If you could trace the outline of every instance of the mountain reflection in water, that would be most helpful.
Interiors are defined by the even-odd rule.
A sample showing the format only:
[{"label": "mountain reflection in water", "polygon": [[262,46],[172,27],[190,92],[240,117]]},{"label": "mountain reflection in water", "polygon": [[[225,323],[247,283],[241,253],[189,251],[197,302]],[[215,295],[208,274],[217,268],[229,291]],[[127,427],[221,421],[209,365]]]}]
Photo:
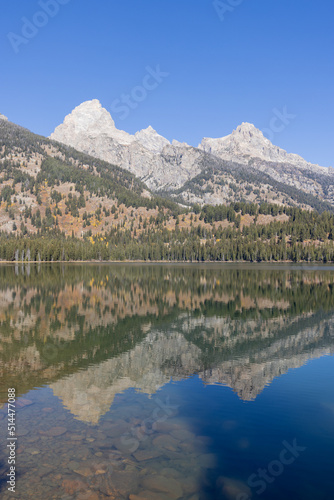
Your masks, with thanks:
[{"label": "mountain reflection in water", "polygon": [[[0,324],[1,346],[0,354],[1,398],[4,413],[8,387],[15,387],[19,396],[25,396],[29,391],[47,386],[74,418],[86,425],[98,426],[115,406],[120,394],[131,394],[131,389],[154,400],[165,389],[187,379],[205,386],[229,386],[243,402],[252,402],[276,379],[290,370],[303,366],[310,360],[334,353],[334,272],[325,268],[302,270],[298,268],[247,266],[125,265],[78,265],[0,266]],[[230,498],[225,481],[221,479],[224,492],[211,494],[203,488],[197,492],[199,498]],[[103,491],[93,487],[93,492],[103,495]],[[233,490],[237,483],[228,483]],[[247,492],[241,488],[239,494]]]}]

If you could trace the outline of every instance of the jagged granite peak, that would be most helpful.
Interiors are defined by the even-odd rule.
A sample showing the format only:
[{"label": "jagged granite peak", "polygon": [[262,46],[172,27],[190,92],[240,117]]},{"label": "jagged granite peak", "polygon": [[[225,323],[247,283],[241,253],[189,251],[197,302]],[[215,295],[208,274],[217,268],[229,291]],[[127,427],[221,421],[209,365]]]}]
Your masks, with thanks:
[{"label": "jagged granite peak", "polygon": [[151,151],[159,153],[163,150],[165,146],[170,145],[170,143],[167,139],[160,135],[150,126],[138,132],[134,135],[135,140],[139,142],[147,149]]},{"label": "jagged granite peak", "polygon": [[189,146],[186,142],[181,142],[175,139],[173,139],[172,144],[172,146],[177,147],[186,147],[188,148],[193,146]]},{"label": "jagged granite peak", "polygon": [[65,117],[64,122],[55,129],[50,138],[70,145],[69,140],[77,141],[88,135],[92,138],[104,135],[113,139],[121,144],[128,145],[134,141],[134,137],[126,132],[117,129],[113,120],[110,114],[101,104],[97,98],[89,101],[84,102],[78,106],[69,114]]},{"label": "jagged granite peak", "polygon": [[251,123],[243,122],[230,134],[221,138],[204,138],[198,147],[207,152],[215,155],[225,160],[237,160],[235,158],[247,160],[251,158],[258,158],[264,161],[283,163],[287,163],[301,167],[311,165],[301,157],[295,154],[288,153],[283,149],[272,144],[270,140],[265,137],[262,132]]},{"label": "jagged granite peak", "polygon": [[8,121],[8,118],[4,115],[0,113],[0,120]]},{"label": "jagged granite peak", "polygon": [[95,157],[117,165],[131,172],[143,180],[149,188],[154,190],[165,189],[178,189],[191,178],[200,172],[200,168],[196,164],[201,152],[190,147],[183,155],[183,148],[172,146],[169,141],[161,136],[151,127],[132,135],[117,129],[109,112],[103,108],[97,99],[83,103],[74,109],[70,114],[66,116],[64,122],[55,129],[50,138]]},{"label": "jagged granite peak", "polygon": [[67,143],[69,142],[69,138],[73,141],[85,140],[86,137],[95,138],[103,135],[114,141],[121,145],[129,145],[134,142],[138,142],[148,150],[159,153],[166,145],[170,145],[169,141],[160,135],[150,126],[132,135],[122,130],[116,128],[115,123],[110,114],[101,104],[97,98],[89,101],[85,101],[74,109],[70,114],[66,116],[63,123],[57,127],[50,137],[51,139]]}]

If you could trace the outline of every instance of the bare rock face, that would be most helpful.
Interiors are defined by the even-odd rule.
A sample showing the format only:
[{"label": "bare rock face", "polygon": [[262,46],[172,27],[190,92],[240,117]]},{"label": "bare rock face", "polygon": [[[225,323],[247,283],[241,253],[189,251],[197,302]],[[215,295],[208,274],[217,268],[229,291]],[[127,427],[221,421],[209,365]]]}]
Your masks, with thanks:
[{"label": "bare rock face", "polygon": [[150,125],[147,129],[142,130],[138,132],[134,135],[135,140],[142,144],[147,150],[154,152],[159,153],[163,150],[165,146],[170,145],[170,142],[162,136],[157,133]]},{"label": "bare rock face", "polygon": [[8,118],[2,114],[0,112],[0,120],[8,121]]},{"label": "bare rock face", "polygon": [[83,103],[77,107],[65,118],[64,122],[55,129],[50,138],[98,158],[125,168],[146,182],[149,188],[156,190],[170,188],[178,188],[201,170],[195,164],[200,152],[187,151],[183,157],[182,149],[171,145],[169,141],[160,135],[151,127],[131,135],[116,128],[113,120],[108,111],[102,107],[97,99]]},{"label": "bare rock face", "polygon": [[59,125],[51,136],[51,138],[63,143],[68,144],[70,140],[82,145],[81,141],[88,137],[91,140],[103,136],[110,138],[121,144],[128,145],[134,140],[133,136],[117,129],[111,116],[106,109],[104,109],[98,100],[94,99],[83,103],[76,107],[70,114],[65,117],[63,124]]},{"label": "bare rock face", "polygon": [[[153,191],[168,191],[177,195],[187,182],[194,179],[192,186],[185,186],[184,194],[189,201],[214,204],[226,202],[228,188],[221,188],[233,181],[226,172],[226,164],[239,165],[257,176],[256,186],[252,186],[249,193],[240,193],[248,201],[253,202],[254,197],[251,193],[254,188],[263,188],[262,173],[271,178],[272,196],[278,193],[277,183],[289,186],[334,205],[334,171],[308,162],[296,154],[290,154],[270,142],[252,123],[242,123],[228,136],[220,138],[204,138],[197,148],[175,140],[171,143],[155,131],[151,126],[132,135],[117,129],[109,112],[103,108],[98,100],[94,99],[83,103],[76,107],[54,131],[50,138],[93,156],[126,169],[141,179]],[[282,199],[291,193],[283,187]],[[210,176],[213,170],[218,174],[217,178]],[[193,179],[200,174],[204,174],[203,178]],[[232,193],[228,201],[235,201]],[[239,178],[237,182],[239,188],[242,183]],[[220,179],[219,175],[226,176]]]},{"label": "bare rock face", "polygon": [[204,138],[198,147],[207,152],[226,160],[230,160],[235,161],[237,159],[246,162],[251,158],[257,158],[264,161],[282,163],[287,163],[292,165],[296,165],[300,167],[310,165],[301,157],[295,154],[289,154],[284,150],[272,144],[268,139],[264,137],[263,133],[252,124],[244,122],[235,129],[230,135],[220,138],[215,139],[211,138]]},{"label": "bare rock face", "polygon": [[187,144],[188,143],[183,142],[179,142],[179,141],[175,139],[172,141],[172,145],[176,147],[192,147]]}]

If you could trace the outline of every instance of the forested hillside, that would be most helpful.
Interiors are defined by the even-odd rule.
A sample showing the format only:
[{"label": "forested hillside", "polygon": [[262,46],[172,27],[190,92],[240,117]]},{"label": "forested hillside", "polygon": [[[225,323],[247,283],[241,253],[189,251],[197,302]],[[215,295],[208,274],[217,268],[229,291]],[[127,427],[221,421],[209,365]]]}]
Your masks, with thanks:
[{"label": "forested hillside", "polygon": [[317,210],[305,210],[285,204],[262,203],[260,196],[254,203],[237,202],[225,205],[180,205],[167,198],[154,195],[141,181],[127,171],[30,132],[13,124],[0,119],[0,259],[9,261],[108,260],[219,261],[332,261],[334,257],[333,241],[334,219],[330,206],[314,197],[313,205]]}]

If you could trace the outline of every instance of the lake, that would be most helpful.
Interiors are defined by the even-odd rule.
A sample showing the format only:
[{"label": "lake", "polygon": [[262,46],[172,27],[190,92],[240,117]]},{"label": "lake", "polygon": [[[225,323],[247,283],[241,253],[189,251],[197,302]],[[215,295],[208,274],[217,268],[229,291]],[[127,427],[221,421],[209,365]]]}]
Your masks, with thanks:
[{"label": "lake", "polygon": [[[104,499],[157,500],[250,500],[327,500],[334,497],[333,461],[334,449],[334,266],[253,265],[65,264],[19,265],[0,265],[0,364],[1,382],[0,405],[0,496],[4,499],[63,499],[95,500]],[[11,458],[16,466],[9,477]]]}]

